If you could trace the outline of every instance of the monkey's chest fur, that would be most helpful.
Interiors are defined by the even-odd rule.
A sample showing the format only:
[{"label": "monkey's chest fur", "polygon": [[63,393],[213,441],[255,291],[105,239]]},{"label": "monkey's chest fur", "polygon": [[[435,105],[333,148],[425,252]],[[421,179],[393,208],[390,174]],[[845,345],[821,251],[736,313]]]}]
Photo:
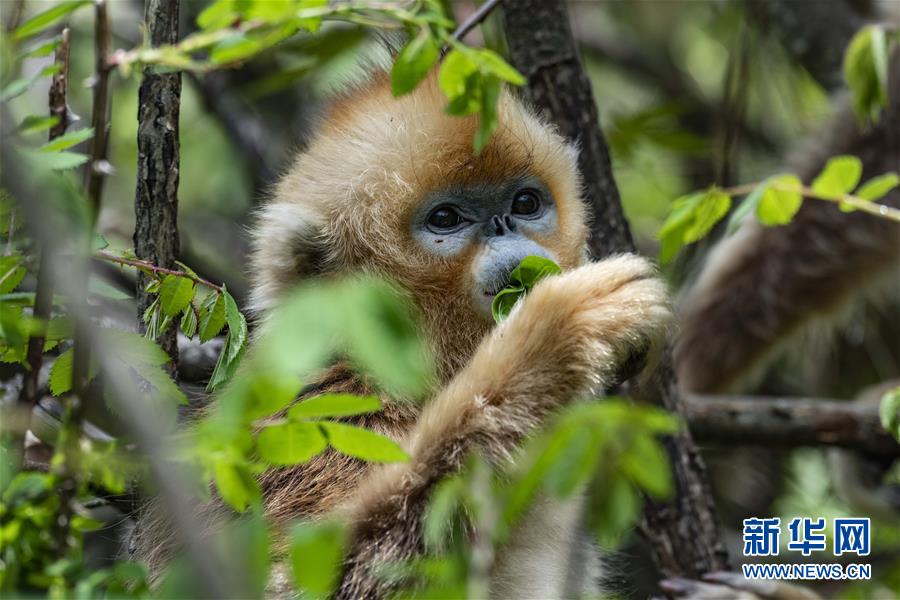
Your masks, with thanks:
[{"label": "monkey's chest fur", "polygon": [[[601,573],[599,553],[583,529],[583,497],[576,496],[563,502],[539,495],[516,527],[508,542],[498,549],[491,572],[491,597],[500,599],[567,598],[596,594]],[[261,478],[268,518],[284,526],[299,519],[317,518],[354,501],[359,485],[379,467],[329,451],[306,463],[265,473]],[[403,512],[405,517],[389,523],[377,523],[373,527],[394,530],[391,536],[371,535],[372,542],[356,548],[354,556],[347,557],[350,563],[364,562],[372,565],[400,560],[421,552],[421,548],[386,547],[379,541],[385,538],[411,540],[419,538],[411,532],[420,527],[428,497]],[[354,418],[349,421],[401,441],[414,425],[419,414],[418,407],[387,401],[379,414]],[[303,397],[329,392],[368,394],[374,393],[359,377],[342,367],[335,367]],[[390,591],[372,576],[355,573],[350,569],[344,576],[345,589],[338,592],[338,597],[357,597],[378,598],[390,595]],[[291,598],[297,596],[283,563],[275,563],[267,589],[267,596],[273,598]],[[454,462],[440,475],[450,475],[461,464]],[[408,528],[407,535],[397,535],[397,528]]]}]

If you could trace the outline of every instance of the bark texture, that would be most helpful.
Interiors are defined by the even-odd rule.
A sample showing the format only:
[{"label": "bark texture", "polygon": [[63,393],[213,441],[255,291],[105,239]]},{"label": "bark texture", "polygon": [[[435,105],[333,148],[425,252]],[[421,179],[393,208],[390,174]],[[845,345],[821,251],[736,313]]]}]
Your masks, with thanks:
[{"label": "bark texture", "polygon": [[567,138],[580,146],[579,167],[583,180],[584,196],[591,209],[595,222],[589,244],[594,259],[633,250],[634,245],[613,176],[608,147],[598,123],[598,112],[589,79],[583,69],[569,22],[565,4],[560,0],[508,0],[503,4],[507,42],[511,62],[528,80],[526,93],[533,106]]},{"label": "bark texture", "polygon": [[[180,250],[177,220],[179,172],[180,167],[179,132],[179,118],[181,87],[181,73],[156,73],[150,68],[145,68],[139,94],[137,147],[138,151],[137,186],[135,201],[135,215],[134,249],[138,258],[166,268],[173,268]],[[151,45],[156,46],[177,42],[179,0],[147,0],[145,20]],[[177,328],[174,324],[157,340],[172,358],[171,369],[175,369],[178,357],[177,340]],[[143,273],[139,273],[137,284],[138,316],[143,328],[142,315],[153,300],[144,290],[149,280]]]},{"label": "bark texture", "polygon": [[[526,94],[534,106],[568,138],[580,146],[579,166],[584,182],[584,194],[594,218],[590,247],[595,259],[621,252],[634,252],[635,248],[613,176],[609,151],[599,125],[598,114],[589,79],[583,70],[563,0],[508,0],[504,4],[505,29],[511,62],[528,78]],[[704,464],[688,429],[664,441],[674,468],[675,496],[669,503],[647,501],[640,529],[651,545],[657,565],[664,575],[697,578],[703,573],[728,569],[728,557],[721,540]],[[667,350],[650,382],[636,394],[677,414],[684,414]]]}]

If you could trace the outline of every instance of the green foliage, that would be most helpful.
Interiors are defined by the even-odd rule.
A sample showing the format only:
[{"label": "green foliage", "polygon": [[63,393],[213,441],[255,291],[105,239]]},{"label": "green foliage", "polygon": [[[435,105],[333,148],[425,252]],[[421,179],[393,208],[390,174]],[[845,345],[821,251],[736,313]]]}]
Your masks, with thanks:
[{"label": "green foliage", "polygon": [[337,585],[345,548],[348,542],[348,532],[342,523],[327,521],[321,521],[314,523],[300,523],[293,528],[290,535],[290,555],[293,578],[296,585],[306,596],[313,598],[329,598]]},{"label": "green foliage", "polygon": [[853,38],[845,51],[843,67],[845,80],[852,93],[854,111],[861,122],[876,121],[881,110],[888,103],[887,88],[888,57],[900,39],[900,32],[886,29],[883,25],[869,25],[862,28]]},{"label": "green foliage", "polygon": [[508,316],[515,304],[523,297],[541,280],[547,277],[561,273],[561,269],[556,263],[549,259],[537,256],[527,256],[520,263],[509,275],[509,283],[496,294],[492,302],[492,312],[494,320],[498,323]]},{"label": "green foliage", "polygon": [[16,28],[12,33],[12,39],[15,41],[21,41],[42,32],[65,16],[85,5],[91,4],[91,0],[66,0],[66,1],[58,3],[43,11],[35,15]]},{"label": "green foliage", "polygon": [[321,423],[320,426],[327,436],[329,444],[337,450],[343,453],[366,461],[381,462],[405,462],[409,460],[408,456],[396,442],[384,436],[363,428],[339,423],[326,421]]},{"label": "green foliage", "polygon": [[885,393],[880,402],[879,413],[882,426],[900,442],[900,387],[897,387]]},{"label": "green foliage", "polygon": [[[732,204],[732,195],[744,194],[744,188],[751,188],[746,197],[732,213],[726,229],[727,234],[733,234],[752,213],[763,226],[778,226],[790,223],[799,210],[805,197],[837,203],[842,211],[848,212],[867,208],[864,204],[881,198],[897,186],[900,180],[896,173],[890,172],[872,178],[851,194],[859,183],[862,173],[862,164],[859,158],[849,155],[831,157],[808,188],[796,175],[788,173],[772,176],[757,184],[722,190],[714,186],[704,192],[696,192],[679,198],[673,202],[671,210],[659,232],[660,246],[660,261],[665,264],[674,258],[683,245],[693,243],[706,236],[720,220],[728,214]],[[899,219],[896,215],[870,210],[870,214],[894,220]],[[882,206],[880,210],[889,210]]]},{"label": "green foliage", "polygon": [[187,278],[173,275],[167,275],[163,280],[159,292],[160,306],[165,315],[169,317],[174,317],[183,311],[191,302],[194,296],[195,289],[194,282]]},{"label": "green foliage", "polygon": [[399,96],[409,93],[419,84],[438,61],[440,50],[438,40],[433,37],[428,29],[423,29],[407,43],[398,55],[391,72],[391,82],[394,95]]}]

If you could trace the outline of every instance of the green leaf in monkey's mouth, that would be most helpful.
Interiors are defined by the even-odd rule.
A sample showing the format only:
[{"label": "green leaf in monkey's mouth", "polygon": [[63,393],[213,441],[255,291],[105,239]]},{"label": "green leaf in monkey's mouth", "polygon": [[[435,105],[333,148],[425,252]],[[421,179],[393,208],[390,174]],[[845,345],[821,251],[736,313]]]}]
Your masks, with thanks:
[{"label": "green leaf in monkey's mouth", "polygon": [[494,320],[498,323],[508,315],[518,300],[529,292],[537,282],[549,276],[561,273],[561,268],[552,260],[542,257],[533,255],[525,257],[515,269],[509,274],[509,283],[494,296],[491,307]]}]

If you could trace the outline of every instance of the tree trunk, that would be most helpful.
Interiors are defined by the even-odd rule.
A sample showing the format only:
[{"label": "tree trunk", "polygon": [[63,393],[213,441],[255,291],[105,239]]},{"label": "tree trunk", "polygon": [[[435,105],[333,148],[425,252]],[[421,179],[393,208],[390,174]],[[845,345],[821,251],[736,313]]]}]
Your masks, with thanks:
[{"label": "tree trunk", "polygon": [[[179,117],[181,86],[181,73],[157,74],[149,67],[144,69],[139,95],[138,120],[138,157],[134,244],[137,257],[165,268],[174,268],[180,249],[177,221],[179,170]],[[179,0],[147,0],[145,16],[148,36],[152,46],[175,43],[178,36]],[[177,365],[177,323],[173,323],[157,341],[173,359],[169,367],[174,375]],[[152,297],[143,290],[150,279],[139,272],[137,284],[138,314],[142,329],[144,324],[141,317],[152,301]]]},{"label": "tree trunk", "polygon": [[[505,29],[511,62],[528,78],[526,94],[535,107],[569,139],[580,146],[579,166],[584,183],[584,194],[594,218],[590,247],[594,258],[602,258],[618,252],[634,252],[635,248],[613,176],[609,152],[599,125],[597,109],[588,78],[582,67],[563,0],[507,0],[504,4]],[[686,429],[664,441],[674,468],[675,496],[670,502],[647,501],[640,529],[651,545],[657,565],[664,575],[696,578],[704,573],[728,568],[728,557],[721,540],[704,464],[689,431]],[[637,392],[648,400],[682,416],[684,412],[667,350],[648,387]]]}]

